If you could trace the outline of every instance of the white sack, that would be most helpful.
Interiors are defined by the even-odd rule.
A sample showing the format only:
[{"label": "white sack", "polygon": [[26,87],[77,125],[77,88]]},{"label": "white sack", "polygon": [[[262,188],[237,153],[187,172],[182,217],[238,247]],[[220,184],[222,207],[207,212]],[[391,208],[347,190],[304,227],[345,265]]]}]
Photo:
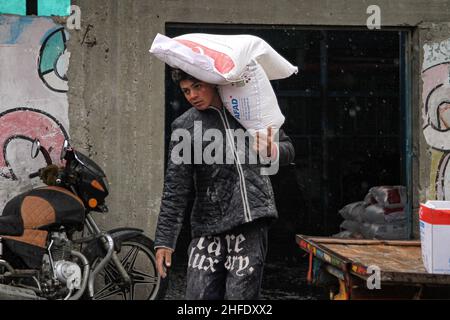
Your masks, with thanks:
[{"label": "white sack", "polygon": [[366,222],[373,223],[383,224],[406,219],[405,212],[404,208],[384,208],[380,206],[375,204],[375,205],[366,206],[365,210],[361,214],[362,221]]},{"label": "white sack", "polygon": [[403,186],[379,186],[375,187],[372,187],[369,191],[365,198],[365,202],[368,204],[377,204],[382,207],[389,208],[401,208],[405,206],[407,201],[406,188]]},{"label": "white sack", "polygon": [[353,233],[357,233],[361,231],[361,228],[362,224],[356,221],[348,220],[344,220],[340,225],[340,229],[349,231]]},{"label": "white sack", "polygon": [[242,74],[245,70],[247,65],[254,60],[261,64],[267,76],[271,80],[286,78],[293,74],[298,72],[298,68],[291,64],[262,39],[258,37],[250,35],[218,35],[197,33],[195,34],[186,34],[172,39],[158,33],[152,44],[150,52],[158,58],[172,67],[181,69],[187,73],[198,79],[209,83],[220,84],[226,84],[233,82],[242,80]]},{"label": "white sack", "polygon": [[256,131],[263,130],[266,135],[266,128],[271,127],[277,130],[281,127],[284,122],[285,118],[281,112],[276,97],[269,80],[261,66],[254,62],[248,65],[243,73],[243,79],[242,81],[226,85],[219,85],[218,90],[224,105],[227,109],[250,133],[254,135]]},{"label": "white sack", "polygon": [[354,232],[346,230],[345,230],[331,236],[334,238],[351,239],[364,239],[363,235],[362,234],[358,232]]},{"label": "white sack", "polygon": [[363,234],[365,239],[373,239],[396,240],[405,240],[409,238],[406,224],[405,220],[400,222],[385,224],[377,224],[365,223],[361,224],[360,229],[361,233]]},{"label": "white sack", "polygon": [[359,202],[355,202],[348,204],[338,211],[341,216],[345,219],[347,220],[358,221],[358,222],[362,221],[362,220],[361,216],[364,211],[366,205],[364,201],[357,201]]},{"label": "white sack", "polygon": [[352,238],[353,232],[347,230],[343,230],[345,231],[342,231],[336,234],[332,235],[333,238]]}]

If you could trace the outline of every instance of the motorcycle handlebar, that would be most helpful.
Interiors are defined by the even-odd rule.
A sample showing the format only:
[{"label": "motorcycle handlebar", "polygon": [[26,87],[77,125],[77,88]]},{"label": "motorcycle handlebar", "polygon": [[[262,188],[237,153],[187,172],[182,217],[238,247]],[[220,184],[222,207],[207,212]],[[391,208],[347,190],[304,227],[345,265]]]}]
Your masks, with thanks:
[{"label": "motorcycle handlebar", "polygon": [[31,179],[39,176],[40,175],[40,171],[39,171],[29,174],[29,178]]}]

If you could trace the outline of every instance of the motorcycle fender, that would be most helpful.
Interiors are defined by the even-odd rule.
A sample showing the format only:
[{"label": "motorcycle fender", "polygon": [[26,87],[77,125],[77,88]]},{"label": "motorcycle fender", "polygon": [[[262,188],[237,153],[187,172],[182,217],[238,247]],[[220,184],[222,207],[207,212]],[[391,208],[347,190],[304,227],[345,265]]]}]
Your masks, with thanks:
[{"label": "motorcycle fender", "polygon": [[144,232],[144,231],[140,229],[134,228],[118,228],[108,231],[108,232],[114,240],[115,248],[119,252],[123,241],[125,241],[137,235],[145,233]]},{"label": "motorcycle fender", "polygon": [[[139,234],[143,234],[143,230],[135,228],[131,228],[118,228],[110,230],[107,232],[112,238],[114,242],[115,250],[119,252],[123,241],[125,241]],[[88,243],[82,253],[87,257],[90,262],[93,257],[101,256],[105,256],[105,250],[101,244],[99,239],[94,239]]]}]

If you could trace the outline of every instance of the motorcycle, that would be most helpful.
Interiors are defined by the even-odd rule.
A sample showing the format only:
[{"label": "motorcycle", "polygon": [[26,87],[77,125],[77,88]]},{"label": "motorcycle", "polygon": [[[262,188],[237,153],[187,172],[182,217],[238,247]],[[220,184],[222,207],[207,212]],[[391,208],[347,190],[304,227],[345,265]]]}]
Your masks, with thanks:
[{"label": "motorcycle", "polygon": [[65,141],[61,153],[62,168],[53,164],[48,151],[35,139],[32,146],[32,158],[35,159],[41,152],[48,166],[28,175],[31,178],[40,177],[46,185],[20,194],[7,203],[0,218],[0,299],[15,300],[69,300],[88,299],[99,300],[103,299],[126,300],[140,299],[144,300],[163,299],[167,285],[167,280],[160,277],[156,270],[156,262],[152,239],[148,238],[140,229],[124,227],[103,232],[93,218],[93,212],[108,213],[105,199],[109,193],[107,178],[102,169],[91,159],[73,148]]}]

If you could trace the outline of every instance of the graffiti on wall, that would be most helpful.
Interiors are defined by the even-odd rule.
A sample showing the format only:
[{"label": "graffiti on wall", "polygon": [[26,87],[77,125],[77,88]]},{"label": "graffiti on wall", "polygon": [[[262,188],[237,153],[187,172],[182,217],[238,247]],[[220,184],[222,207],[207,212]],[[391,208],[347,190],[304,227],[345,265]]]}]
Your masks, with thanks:
[{"label": "graffiti on wall", "polygon": [[67,73],[70,55],[65,44],[69,36],[63,26],[56,24],[51,18],[23,16],[0,16],[0,170],[0,210],[6,201],[20,192],[39,182],[28,179],[28,174],[46,165],[42,155],[35,159],[31,159],[31,143],[37,137],[43,146],[48,150],[54,163],[60,164],[59,156],[64,140],[68,138],[69,127],[68,114],[68,100],[67,96],[68,84]]},{"label": "graffiti on wall", "polygon": [[49,89],[59,92],[68,92],[68,80],[66,74],[67,73],[70,54],[67,50],[66,45],[68,34],[62,26],[47,36],[41,47],[38,64],[38,72],[41,79]]},{"label": "graffiti on wall", "polygon": [[41,110],[37,110],[28,108],[13,109],[0,113],[0,146],[4,146],[0,150],[0,166],[3,170],[0,175],[8,179],[17,180],[17,176],[14,172],[8,160],[7,150],[9,144],[15,140],[20,139],[26,140],[32,142],[34,137],[38,137],[41,143],[50,153],[52,157],[52,162],[57,163],[60,161],[56,152],[51,152],[54,150],[59,150],[63,144],[65,139],[68,139],[68,134],[62,125],[52,115],[48,114]]},{"label": "graffiti on wall", "polygon": [[450,39],[438,43],[428,44],[424,46],[424,60],[422,68],[423,92],[422,90],[423,108],[423,132],[427,143],[431,148],[430,194],[428,196],[433,199],[446,200],[450,200],[450,168],[449,164],[450,156]]}]

